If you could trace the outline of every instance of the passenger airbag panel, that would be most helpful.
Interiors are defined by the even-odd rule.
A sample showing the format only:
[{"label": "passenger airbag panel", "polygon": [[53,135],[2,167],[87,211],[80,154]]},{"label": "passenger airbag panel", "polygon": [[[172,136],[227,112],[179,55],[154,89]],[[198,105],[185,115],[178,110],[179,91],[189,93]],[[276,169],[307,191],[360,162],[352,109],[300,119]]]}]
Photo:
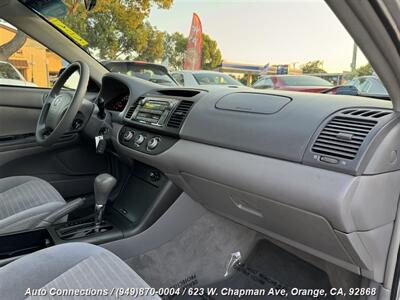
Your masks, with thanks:
[{"label": "passenger airbag panel", "polygon": [[277,112],[280,110],[292,100],[288,97],[281,96],[275,95],[264,94],[250,93],[233,93],[225,96],[220,99],[216,104],[216,108],[228,110],[232,110],[242,112],[254,113],[267,114],[272,114]]}]

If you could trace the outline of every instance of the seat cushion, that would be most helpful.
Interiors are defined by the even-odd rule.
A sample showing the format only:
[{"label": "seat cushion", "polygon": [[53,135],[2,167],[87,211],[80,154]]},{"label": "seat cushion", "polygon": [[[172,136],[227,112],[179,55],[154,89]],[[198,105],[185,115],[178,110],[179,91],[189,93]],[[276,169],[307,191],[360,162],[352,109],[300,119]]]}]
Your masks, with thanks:
[{"label": "seat cushion", "polygon": [[[0,269],[0,299],[14,300],[31,299],[39,300],[52,299],[48,293],[52,290],[83,290],[87,289],[94,290],[101,290],[108,289],[111,293],[112,289],[149,288],[143,279],[118,257],[107,250],[103,248],[89,244],[83,243],[70,243],[51,247],[26,256],[5,266]],[[87,296],[78,296],[60,297],[54,299],[133,299],[132,295],[130,297],[122,295],[117,298],[113,295],[99,297]],[[32,290],[42,288],[47,291],[47,295],[41,296],[34,296],[27,294],[28,288]],[[138,299],[161,299],[158,297],[150,296],[138,297]]]},{"label": "seat cushion", "polygon": [[27,176],[16,176],[0,179],[0,233],[5,233],[13,231],[23,230],[34,227],[50,213],[65,205],[65,201],[55,188],[45,181],[35,177]]}]

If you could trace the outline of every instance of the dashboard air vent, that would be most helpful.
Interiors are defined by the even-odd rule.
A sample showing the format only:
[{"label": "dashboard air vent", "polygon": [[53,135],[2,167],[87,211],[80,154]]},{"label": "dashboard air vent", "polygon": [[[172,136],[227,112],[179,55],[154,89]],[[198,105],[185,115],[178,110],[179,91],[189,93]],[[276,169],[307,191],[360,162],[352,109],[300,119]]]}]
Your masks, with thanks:
[{"label": "dashboard air vent", "polygon": [[127,112],[125,117],[128,119],[130,119],[132,116],[135,110],[136,106],[135,105],[131,105],[133,106],[130,106]]},{"label": "dashboard air vent", "polygon": [[372,130],[377,123],[375,120],[354,118],[346,116],[336,116],[326,124],[314,143],[311,150],[316,153],[333,157],[338,158],[353,160],[356,156],[362,144],[371,130]]},{"label": "dashboard air vent", "polygon": [[343,114],[348,115],[364,117],[368,117],[377,119],[385,116],[391,114],[391,113],[392,112],[383,110],[375,109],[349,109],[351,110],[347,110],[343,111]]},{"label": "dashboard air vent", "polygon": [[125,116],[125,118],[130,119],[131,119],[132,116],[140,100],[144,99],[144,97],[139,97],[134,103],[134,104],[130,106]]},{"label": "dashboard air vent", "polygon": [[185,119],[190,110],[193,105],[193,101],[182,100],[184,101],[181,101],[172,114],[167,124],[168,127],[176,128],[180,128],[180,127]]},{"label": "dashboard air vent", "polygon": [[167,90],[162,90],[158,91],[160,94],[169,96],[182,97],[193,97],[200,93],[200,91],[185,89],[165,89]]}]

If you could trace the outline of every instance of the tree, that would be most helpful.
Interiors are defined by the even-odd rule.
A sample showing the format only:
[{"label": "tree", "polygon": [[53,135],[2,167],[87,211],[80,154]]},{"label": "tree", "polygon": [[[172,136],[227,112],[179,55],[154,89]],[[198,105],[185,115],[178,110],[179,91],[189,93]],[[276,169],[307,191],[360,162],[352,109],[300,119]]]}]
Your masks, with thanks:
[{"label": "tree", "polygon": [[185,52],[187,42],[187,38],[185,38],[183,34],[176,32],[172,34],[164,33],[164,59],[168,59],[170,69],[178,70],[183,69],[184,54]]},{"label": "tree", "polygon": [[152,60],[160,58],[163,52],[163,47],[162,43],[163,35],[148,23],[144,23],[145,18],[149,15],[151,7],[155,5],[161,8],[169,8],[172,4],[172,0],[119,0],[97,1],[96,7],[92,10],[88,12],[81,1],[75,0],[67,0],[66,2],[68,13],[62,20],[66,25],[79,34],[89,43],[89,50],[101,59],[123,59],[141,57]]},{"label": "tree", "polygon": [[372,66],[368,63],[365,65],[361,66],[355,70],[356,76],[364,76],[371,75],[373,72]]},{"label": "tree", "polygon": [[313,60],[315,61],[310,61],[305,64],[301,66],[302,71],[304,74],[317,73],[327,73],[323,68],[323,61],[321,60]]},{"label": "tree", "polygon": [[210,70],[214,69],[219,65],[220,65],[222,61],[222,57],[220,49],[219,49],[216,41],[212,39],[209,35],[203,33],[202,61],[202,69],[206,70]]},{"label": "tree", "polygon": [[251,85],[255,83],[260,77],[259,75],[255,74],[251,74],[245,73],[239,80],[238,78],[236,79],[242,83],[242,84],[247,85],[248,85],[249,78],[251,75]]},{"label": "tree", "polygon": [[163,45],[164,37],[164,33],[159,31],[154,27],[147,23],[142,26],[138,28],[137,32],[140,36],[146,40],[140,45],[143,46],[139,49],[136,49],[137,55],[135,59],[144,61],[153,62],[157,60],[162,59],[164,51],[164,43]]},{"label": "tree", "polygon": [[[170,35],[167,34],[164,43],[165,52],[164,53],[164,58],[168,58],[169,62],[171,68],[176,69],[182,69],[183,67],[185,51],[188,38],[185,37],[180,33],[177,32]],[[209,35],[203,33],[202,60],[202,64],[201,68],[205,70],[209,70],[214,69],[222,63],[222,57],[221,52],[216,41],[212,39]]]},{"label": "tree", "polygon": [[11,55],[19,50],[25,43],[27,39],[27,38],[26,34],[19,30],[17,30],[16,34],[11,40],[6,43],[2,45],[0,45],[0,61],[7,61]]}]

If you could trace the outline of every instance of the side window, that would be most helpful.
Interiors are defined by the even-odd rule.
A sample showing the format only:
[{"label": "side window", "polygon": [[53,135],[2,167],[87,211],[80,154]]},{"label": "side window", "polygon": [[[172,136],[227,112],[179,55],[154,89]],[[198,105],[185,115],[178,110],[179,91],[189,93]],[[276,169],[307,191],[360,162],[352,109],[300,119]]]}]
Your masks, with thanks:
[{"label": "side window", "polygon": [[253,87],[254,88],[262,89],[273,88],[273,83],[271,79],[269,78],[265,78],[261,79],[254,84]]},{"label": "side window", "polygon": [[371,82],[368,80],[364,80],[362,84],[360,86],[359,90],[363,93],[368,93],[371,86]]},{"label": "side window", "polygon": [[176,73],[172,74],[172,76],[178,84],[182,85],[183,87],[184,85],[184,79],[183,74],[179,73]]},{"label": "side window", "polygon": [[0,19],[0,85],[5,85],[29,87],[36,87],[47,88],[52,87],[60,70],[65,62],[62,58],[45,47],[13,26]]},{"label": "side window", "polygon": [[273,88],[273,83],[271,79],[270,78],[266,78],[264,84],[266,89],[267,88]]},{"label": "side window", "polygon": [[259,80],[253,84],[253,88],[261,88],[265,80],[266,79],[261,79]]}]

